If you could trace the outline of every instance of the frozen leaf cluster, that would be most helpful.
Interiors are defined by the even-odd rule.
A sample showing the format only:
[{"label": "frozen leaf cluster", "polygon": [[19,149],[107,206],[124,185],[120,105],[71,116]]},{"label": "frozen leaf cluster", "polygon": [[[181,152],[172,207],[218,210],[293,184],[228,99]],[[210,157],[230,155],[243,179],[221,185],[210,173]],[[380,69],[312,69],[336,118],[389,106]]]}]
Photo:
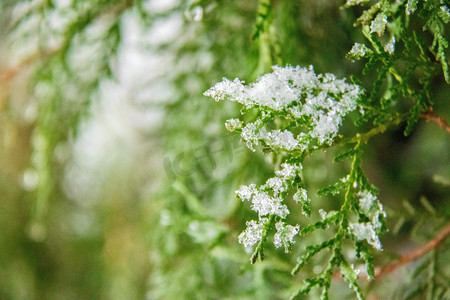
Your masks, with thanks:
[{"label": "frozen leaf cluster", "polygon": [[247,227],[244,232],[241,233],[238,238],[239,242],[239,243],[243,244],[246,248],[252,246],[260,241],[262,237],[264,225],[268,220],[267,218],[264,218],[258,221],[258,222],[254,220],[249,221],[246,223]]},{"label": "frozen leaf cluster", "polygon": [[[241,138],[251,150],[255,151],[254,147],[261,144],[274,150],[287,151],[297,150],[304,151],[315,141],[319,144],[327,144],[331,145],[339,130],[343,117],[357,108],[357,101],[363,92],[358,85],[350,84],[343,79],[337,79],[335,75],[329,73],[316,75],[312,67],[306,68],[289,66],[285,67],[274,66],[272,73],[265,74],[254,83],[247,85],[237,78],[233,81],[225,78],[203,94],[218,100],[228,100],[240,103],[247,109],[256,108],[262,112],[260,117],[253,122],[248,123],[242,128]],[[284,128],[269,130],[266,125],[269,121],[273,121],[276,117],[283,118],[297,123],[299,130],[295,133],[291,130]],[[232,128],[230,119],[227,126]]]},{"label": "frozen leaf cluster", "polygon": [[275,235],[274,236],[274,245],[278,248],[282,246],[284,247],[286,254],[288,251],[290,246],[296,242],[294,240],[293,242],[293,237],[298,234],[300,226],[298,225],[295,226],[287,225],[283,222],[278,222],[275,226],[277,231]]},{"label": "frozen leaf cluster", "polygon": [[350,223],[349,226],[350,232],[359,240],[365,240],[376,249],[381,250],[381,244],[374,228],[371,223]]},{"label": "frozen leaf cluster", "polygon": [[241,185],[239,189],[236,192],[236,196],[243,201],[248,201],[252,203],[251,208],[258,213],[259,218],[269,215],[276,215],[283,219],[289,214],[289,210],[285,204],[283,204],[283,199],[282,197],[287,191],[292,182],[298,174],[300,167],[293,165],[284,163],[281,170],[276,172],[276,176],[268,179],[265,184],[257,188],[255,184],[245,185]]},{"label": "frozen leaf cluster", "polygon": [[373,52],[372,50],[365,45],[360,43],[355,43],[350,51],[347,55],[348,58],[354,61],[358,60],[367,56]]},{"label": "frozen leaf cluster", "polygon": [[243,122],[238,119],[230,119],[225,122],[225,126],[228,131],[232,131],[231,132],[242,128]]},{"label": "frozen leaf cluster", "polygon": [[[441,17],[445,23],[448,23],[450,20],[450,10],[448,6],[447,5],[444,5],[440,6],[440,13]],[[441,2],[442,4],[442,1]]]},{"label": "frozen leaf cluster", "polygon": [[[258,187],[254,184],[240,186],[239,190],[236,191],[236,196],[243,201],[250,201],[252,210],[258,213],[259,221],[254,220],[247,222],[247,228],[239,235],[239,242],[246,247],[252,246],[263,238],[263,227],[267,224],[269,219],[266,217],[274,216],[282,220],[286,218],[289,213],[288,207],[283,203],[283,199],[286,195],[290,186],[292,186],[294,181],[298,179],[301,166],[291,164],[283,163],[280,170],[276,172],[276,176],[268,179],[265,184]],[[281,221],[275,224],[277,231],[274,237],[274,243],[277,248],[283,246],[287,252],[289,245],[293,243],[293,238],[298,232],[299,226],[286,225]]]},{"label": "frozen leaf cluster", "polygon": [[303,188],[299,188],[293,197],[294,201],[302,205],[302,214],[303,214],[308,217],[311,215],[311,201],[307,194],[307,190]]},{"label": "frozen leaf cluster", "polygon": [[406,4],[406,6],[405,11],[406,15],[410,15],[410,14],[414,13],[417,8],[418,0],[408,0]]},{"label": "frozen leaf cluster", "polygon": [[364,214],[370,221],[362,223],[349,223],[349,229],[350,233],[355,236],[357,240],[365,240],[376,249],[381,250],[381,244],[379,239],[378,234],[382,228],[382,220],[386,215],[381,204],[378,200],[376,196],[367,190],[358,191],[357,195],[359,202],[360,212]]},{"label": "frozen leaf cluster", "polygon": [[394,35],[389,42],[384,46],[384,50],[390,54],[393,54],[395,50],[395,44],[396,40]]},{"label": "frozen leaf cluster", "polygon": [[296,165],[285,163],[284,163],[281,165],[282,169],[274,172],[279,177],[285,179],[283,180],[292,179],[298,175],[300,169],[301,171],[302,167],[301,165]]},{"label": "frozen leaf cluster", "polygon": [[359,199],[359,204],[361,211],[367,215],[377,199],[378,198],[369,191],[365,190],[363,191],[359,191],[357,194],[357,195]]},{"label": "frozen leaf cluster", "polygon": [[387,17],[385,13],[379,13],[372,22],[370,28],[371,31],[369,32],[373,33],[375,32],[380,36],[384,33],[387,22]]}]

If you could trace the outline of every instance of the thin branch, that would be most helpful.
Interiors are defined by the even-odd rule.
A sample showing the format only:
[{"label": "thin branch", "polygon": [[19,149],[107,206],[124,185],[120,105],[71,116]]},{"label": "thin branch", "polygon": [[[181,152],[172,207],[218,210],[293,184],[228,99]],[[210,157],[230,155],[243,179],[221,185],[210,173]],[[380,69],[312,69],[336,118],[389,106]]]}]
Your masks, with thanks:
[{"label": "thin branch", "polygon": [[[427,243],[421,247],[414,250],[402,256],[398,259],[380,268],[375,269],[375,278],[377,279],[391,273],[400,267],[410,263],[418,259],[423,256],[427,253],[436,248],[442,243],[442,241],[450,235],[450,223],[442,229],[442,230],[435,238]],[[339,271],[338,271],[333,274],[333,279],[342,279],[342,277]],[[359,277],[368,280],[367,275],[363,275]]]},{"label": "thin branch", "polygon": [[421,117],[427,121],[428,122],[433,122],[449,133],[450,133],[450,126],[444,118],[442,117],[437,116],[431,108],[430,110],[422,114]]},{"label": "thin branch", "polygon": [[418,259],[430,251],[434,249],[439,246],[444,239],[450,235],[450,224],[443,228],[441,232],[432,240],[425,244],[425,245],[406,254],[401,256],[398,260],[394,261],[383,267],[375,270],[375,277],[378,278],[388,274],[392,272],[398,268],[402,266],[412,262]]}]

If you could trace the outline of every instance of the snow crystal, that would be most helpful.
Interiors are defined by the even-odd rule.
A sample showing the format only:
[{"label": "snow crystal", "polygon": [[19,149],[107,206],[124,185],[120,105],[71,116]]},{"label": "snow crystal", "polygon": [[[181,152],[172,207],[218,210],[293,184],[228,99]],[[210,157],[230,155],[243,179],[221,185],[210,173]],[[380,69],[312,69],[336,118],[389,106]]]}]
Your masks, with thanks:
[{"label": "snow crystal", "polygon": [[[359,86],[346,83],[344,79],[337,79],[335,75],[329,73],[316,75],[312,67],[308,68],[294,67],[282,67],[274,66],[272,73],[265,74],[255,82],[246,86],[237,77],[233,82],[225,78],[203,94],[211,97],[218,101],[226,99],[240,103],[248,108],[257,107],[263,112],[267,110],[286,112],[290,113],[294,118],[302,119],[304,124],[310,129],[309,136],[318,140],[319,144],[327,143],[331,145],[332,139],[336,136],[344,116],[357,108],[356,101],[362,93]],[[297,149],[305,149],[308,143],[306,138],[308,134],[299,134],[296,138],[290,131],[284,130],[267,131],[259,118],[255,123],[248,123],[243,129],[241,136],[249,148],[254,151],[253,145],[258,145],[259,141],[264,141],[269,147],[284,149],[289,151]]]},{"label": "snow crystal", "polygon": [[391,40],[384,46],[384,50],[390,54],[393,54],[395,50],[395,44],[396,40],[394,36],[393,36]]},{"label": "snow crystal", "polygon": [[256,123],[249,123],[243,128],[242,129],[241,136],[242,140],[246,142],[247,147],[254,152],[255,150],[252,145],[258,145],[258,142],[260,135],[257,133],[259,122],[254,122]]},{"label": "snow crystal", "polygon": [[269,220],[266,218],[264,218],[257,222],[253,220],[249,221],[246,223],[247,227],[238,237],[239,243],[243,244],[246,247],[250,247],[257,243],[261,240],[265,223]]},{"label": "snow crystal", "polygon": [[281,164],[282,169],[278,171],[275,171],[276,175],[285,179],[289,179],[295,176],[302,167],[301,165],[299,166],[294,165],[286,163],[282,163],[284,164]]},{"label": "snow crystal", "polygon": [[325,218],[326,220],[327,214],[323,209],[319,209],[319,213],[323,221]]},{"label": "snow crystal", "polygon": [[364,44],[356,43],[355,43],[352,48],[348,54],[348,57],[352,60],[358,60],[364,57],[368,54],[372,53],[372,50],[365,45]]},{"label": "snow crystal", "polygon": [[308,198],[306,189],[302,188],[299,188],[293,197],[293,200],[300,204],[302,204],[302,211],[301,213],[307,217],[311,216],[310,215],[310,210],[311,200]]},{"label": "snow crystal", "polygon": [[317,118],[313,119],[314,128],[311,133],[312,138],[317,138],[320,144],[326,143],[331,145],[333,138],[336,136],[343,119],[337,114],[333,111],[331,111],[326,114],[319,113]]},{"label": "snow crystal", "polygon": [[372,218],[371,221],[372,224],[375,229],[378,230],[382,228],[382,222],[381,224],[380,220],[386,217],[386,213],[383,211],[383,207],[382,204],[378,203],[378,210],[371,215]]},{"label": "snow crystal", "polygon": [[371,224],[375,230],[380,230],[382,226],[381,220],[386,217],[386,213],[383,210],[382,204],[378,201],[377,197],[369,191],[365,190],[357,193],[357,197],[359,198],[359,206],[361,210],[365,215],[371,219]]},{"label": "snow crystal", "polygon": [[225,122],[225,126],[227,130],[232,132],[233,131],[238,130],[236,129],[241,129],[243,125],[243,122],[241,120],[237,119],[230,119]]},{"label": "snow crystal", "polygon": [[204,95],[213,97],[215,101],[226,100],[228,97],[234,101],[241,103],[245,105],[247,103],[245,98],[245,89],[241,82],[237,77],[233,82],[223,77],[223,81],[218,83],[212,88],[203,93]]},{"label": "snow crystal", "polygon": [[381,250],[381,244],[377,235],[371,223],[350,223],[349,226],[350,232],[359,240],[365,240],[371,245],[378,250]]},{"label": "snow crystal", "polygon": [[330,218],[336,215],[337,213],[338,212],[333,210],[328,212],[327,212],[322,209],[318,209],[320,210],[318,211],[323,221],[324,220],[328,218]]},{"label": "snow crystal", "polygon": [[284,188],[283,181],[278,177],[273,177],[275,178],[271,178],[266,181],[266,185],[272,189],[274,193],[274,196],[276,196],[285,191],[285,186]]},{"label": "snow crystal", "polygon": [[194,13],[194,21],[199,22],[202,20],[203,16],[203,8],[201,6],[197,6],[193,9]]},{"label": "snow crystal", "polygon": [[408,0],[407,4],[406,5],[405,11],[407,15],[409,15],[414,12],[417,8],[417,6],[418,0]]},{"label": "snow crystal", "polygon": [[376,17],[372,22],[370,27],[371,31],[370,30],[371,33],[375,32],[380,36],[384,33],[386,24],[387,24],[387,16],[383,13],[378,13]]},{"label": "snow crystal", "polygon": [[381,250],[381,244],[378,238],[377,233],[382,227],[381,220],[387,215],[383,210],[383,206],[378,200],[376,196],[367,190],[357,192],[357,196],[359,199],[359,206],[363,214],[370,218],[370,222],[364,223],[353,223],[349,225],[350,231],[357,239],[361,240],[365,240],[374,247],[379,250]]},{"label": "snow crystal", "polygon": [[271,146],[275,148],[282,148],[288,150],[292,150],[296,148],[298,144],[298,141],[296,140],[291,132],[286,130],[282,131],[278,130],[272,130],[274,131],[270,131],[267,135],[267,138],[265,138],[266,143]]},{"label": "snow crystal", "polygon": [[306,189],[302,188],[299,188],[297,192],[294,194],[293,199],[298,203],[303,203],[308,201],[307,193]]},{"label": "snow crystal", "polygon": [[364,214],[369,215],[370,210],[374,204],[377,199],[377,197],[367,190],[363,190],[365,191],[359,191],[357,194],[357,195],[359,199],[359,205],[361,209]]},{"label": "snow crystal", "polygon": [[299,225],[293,226],[289,225],[285,225],[285,223],[283,222],[279,222],[275,224],[275,226],[277,231],[275,235],[274,236],[274,245],[278,248],[282,246],[285,248],[285,252],[287,253],[289,248],[291,244],[295,243],[295,241],[293,241],[293,237],[298,234],[300,227]]},{"label": "snow crystal", "polygon": [[285,218],[289,213],[287,206],[281,203],[283,199],[272,197],[264,192],[257,192],[252,199],[252,210],[258,212],[260,217],[267,215],[277,215],[282,218]]},{"label": "snow crystal", "polygon": [[239,190],[236,191],[236,196],[242,200],[243,201],[250,201],[254,194],[257,192],[255,184],[250,184],[249,186],[241,185],[239,189]]},{"label": "snow crystal", "polygon": [[[450,19],[450,10],[448,6],[446,5],[442,5],[441,7],[440,5],[440,10],[443,12],[444,16],[444,22],[448,22],[448,19]],[[442,1],[441,2],[442,4]]]},{"label": "snow crystal", "polygon": [[350,178],[350,175],[346,175],[346,176],[339,179],[341,182],[346,183],[347,183]]}]

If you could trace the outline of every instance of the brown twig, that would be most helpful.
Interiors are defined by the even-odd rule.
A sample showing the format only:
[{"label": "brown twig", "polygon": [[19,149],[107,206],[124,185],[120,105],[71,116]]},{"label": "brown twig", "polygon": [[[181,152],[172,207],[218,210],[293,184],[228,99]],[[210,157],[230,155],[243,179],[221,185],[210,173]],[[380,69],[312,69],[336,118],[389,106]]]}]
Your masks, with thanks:
[{"label": "brown twig", "polygon": [[418,259],[430,251],[434,249],[439,246],[444,239],[450,235],[450,224],[446,225],[440,233],[432,240],[427,243],[421,247],[401,256],[398,260],[392,262],[385,266],[375,270],[375,277],[378,278],[388,274],[392,272],[398,268],[402,266],[412,262]]},{"label": "brown twig", "polygon": [[434,112],[432,108],[430,108],[430,110],[426,112],[422,113],[421,117],[427,121],[428,122],[433,122],[449,133],[450,133],[450,126],[444,118],[437,116]]},{"label": "brown twig", "polygon": [[[400,267],[410,263],[418,259],[430,251],[434,249],[439,246],[444,239],[450,235],[450,223],[441,230],[441,231],[435,238],[427,243],[421,247],[414,250],[402,256],[398,259],[380,268],[375,269],[375,278],[377,279],[391,273]],[[336,272],[333,274],[333,278],[337,279],[342,278],[340,272]],[[368,279],[367,275],[363,275],[359,278]]]}]

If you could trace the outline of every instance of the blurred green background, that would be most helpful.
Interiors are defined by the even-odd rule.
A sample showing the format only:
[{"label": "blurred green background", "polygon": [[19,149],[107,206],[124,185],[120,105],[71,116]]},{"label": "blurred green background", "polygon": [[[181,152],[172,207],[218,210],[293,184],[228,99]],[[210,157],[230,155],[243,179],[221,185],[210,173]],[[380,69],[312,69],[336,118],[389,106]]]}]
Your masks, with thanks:
[{"label": "blurred green background", "polygon": [[[1,1],[0,10],[0,299],[285,299],[305,276],[291,277],[289,271],[306,245],[321,240],[318,236],[297,240],[297,246],[289,256],[275,249],[267,249],[267,261],[250,267],[249,255],[236,239],[252,211],[233,196],[240,184],[261,183],[274,172],[269,160],[261,153],[249,151],[239,140],[238,135],[229,133],[223,128],[225,120],[239,115],[239,107],[233,103],[217,103],[201,94],[224,77],[252,82],[257,78],[260,61],[258,41],[253,39],[258,1],[179,1],[173,0],[119,1],[44,0],[40,1]],[[380,190],[380,199],[387,211],[389,232],[382,238],[385,250],[376,261],[382,264],[434,237],[450,215],[450,135],[434,124],[421,121],[408,139],[403,136],[403,128],[394,129],[372,140],[365,152],[364,163],[366,175]],[[360,9],[343,9],[344,1],[312,1],[272,1],[273,31],[271,35],[275,63],[306,66],[313,65],[317,73],[334,72],[338,77],[361,76],[362,65],[344,59],[354,42],[365,40],[353,23]],[[332,165],[332,151],[311,156],[305,163],[304,176],[316,213],[318,208],[331,209],[337,205],[334,199],[320,198],[314,195],[318,188],[336,181],[349,169],[345,163]],[[435,112],[450,121],[449,88],[442,79],[435,83]],[[374,285],[372,294],[384,299],[395,299],[393,288],[380,288]],[[353,299],[351,293],[336,282],[334,299]],[[362,81],[369,84],[375,75],[369,73]],[[412,283],[404,280],[405,290]],[[445,262],[449,254],[440,257]],[[378,286],[393,286],[382,282]]]}]

